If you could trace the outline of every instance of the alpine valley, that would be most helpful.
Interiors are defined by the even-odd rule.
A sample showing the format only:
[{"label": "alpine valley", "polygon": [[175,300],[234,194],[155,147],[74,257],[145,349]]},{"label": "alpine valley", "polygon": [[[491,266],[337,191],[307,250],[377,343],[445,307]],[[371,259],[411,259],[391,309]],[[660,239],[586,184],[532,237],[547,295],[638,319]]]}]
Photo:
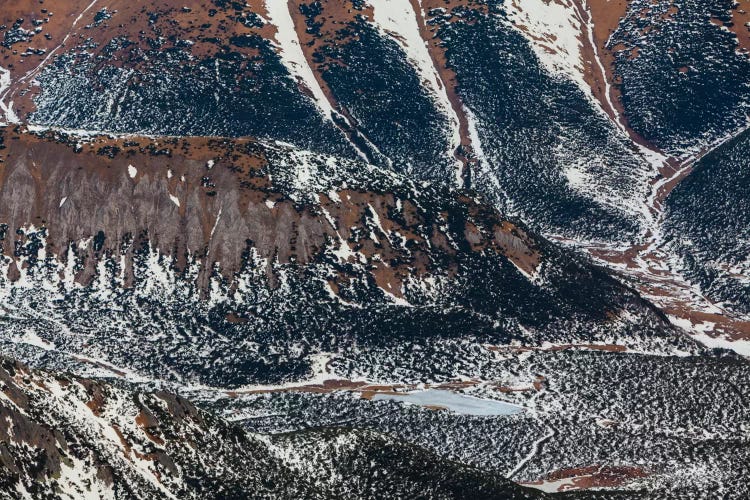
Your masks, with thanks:
[{"label": "alpine valley", "polygon": [[750,0],[0,0],[0,498],[17,499],[413,499],[750,499]]}]

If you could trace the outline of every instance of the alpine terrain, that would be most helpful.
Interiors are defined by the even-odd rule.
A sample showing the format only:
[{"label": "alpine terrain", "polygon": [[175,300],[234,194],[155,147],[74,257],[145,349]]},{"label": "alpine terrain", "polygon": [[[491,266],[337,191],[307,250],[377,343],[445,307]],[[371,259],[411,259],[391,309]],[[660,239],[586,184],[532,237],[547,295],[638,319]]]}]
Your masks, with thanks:
[{"label": "alpine terrain", "polygon": [[0,498],[15,499],[319,499],[348,498],[529,499],[750,498],[750,0],[0,0]]}]

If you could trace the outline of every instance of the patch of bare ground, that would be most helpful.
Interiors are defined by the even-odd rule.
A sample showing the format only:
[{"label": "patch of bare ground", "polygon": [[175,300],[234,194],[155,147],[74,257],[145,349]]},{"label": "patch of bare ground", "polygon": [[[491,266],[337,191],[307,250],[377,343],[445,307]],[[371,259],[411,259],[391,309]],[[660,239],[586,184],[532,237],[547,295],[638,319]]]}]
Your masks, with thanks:
[{"label": "patch of bare ground", "polygon": [[435,411],[447,411],[448,409],[447,407],[438,405],[424,405],[423,408]]},{"label": "patch of bare ground", "polygon": [[534,379],[530,385],[514,386],[497,385],[495,388],[498,392],[504,393],[525,392],[539,392],[543,390],[547,381],[546,377],[540,375],[536,375]]},{"label": "patch of bare ground", "polygon": [[730,31],[736,36],[738,44],[738,52],[750,56],[750,0],[736,0],[732,6],[731,15],[731,21],[726,22],[716,18],[712,18],[711,22],[719,26],[723,26]]},{"label": "patch of bare ground", "polygon": [[667,306],[663,307],[664,312],[675,317],[686,319],[695,327],[708,327],[707,334],[711,337],[717,338],[722,337],[731,341],[746,340],[750,340],[750,321],[735,318],[723,312],[706,312],[697,310],[689,303],[675,301]]},{"label": "patch of bare ground", "polygon": [[112,39],[128,40],[128,44],[113,51],[103,63],[136,68],[147,60],[141,56],[153,41],[159,40],[160,50],[180,49],[187,50],[198,60],[213,56],[231,45],[232,49],[247,56],[247,71],[251,70],[252,64],[262,64],[257,49],[230,44],[232,38],[255,35],[271,40],[275,29],[269,24],[260,25],[251,21],[253,15],[265,13],[264,3],[259,0],[253,0],[248,3],[233,2],[231,8],[220,8],[203,0],[157,0],[149,3],[118,0],[84,2],[62,1],[50,5],[34,0],[19,0],[3,6],[0,16],[0,23],[10,27],[19,20],[23,20],[22,29],[37,31],[34,36],[7,47],[0,46],[0,65],[11,71],[12,83],[5,100],[13,100],[18,115],[22,120],[35,109],[33,100],[41,89],[35,82],[36,76],[58,56],[84,43],[106,47]]},{"label": "patch of bare ground", "polygon": [[636,479],[648,477],[648,473],[640,467],[628,466],[607,466],[596,465],[592,466],[564,469],[548,474],[543,480],[521,483],[526,486],[534,487],[554,492],[607,488],[615,488],[623,486]]}]

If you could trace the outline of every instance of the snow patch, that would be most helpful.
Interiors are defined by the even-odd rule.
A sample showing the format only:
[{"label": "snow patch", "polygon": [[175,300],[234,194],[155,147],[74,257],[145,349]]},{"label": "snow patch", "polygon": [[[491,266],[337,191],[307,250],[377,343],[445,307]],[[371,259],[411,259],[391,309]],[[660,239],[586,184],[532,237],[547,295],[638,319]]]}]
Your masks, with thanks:
[{"label": "snow patch", "polygon": [[582,190],[589,185],[589,179],[587,173],[582,170],[579,165],[570,165],[563,170],[563,173],[569,184],[572,188],[578,190]]},{"label": "snow patch", "polygon": [[177,196],[170,194],[169,196],[172,202],[178,207],[180,207],[180,202]]},{"label": "snow patch", "polygon": [[731,350],[742,356],[750,357],[750,341],[746,340],[732,340],[722,337],[712,337],[704,333],[698,333],[691,336],[699,342],[710,348],[719,348]]},{"label": "snow patch", "polygon": [[327,194],[328,194],[329,199],[335,203],[339,204],[340,202],[341,204],[341,200],[338,193],[334,190],[329,190]]},{"label": "snow patch", "polygon": [[47,341],[38,336],[35,332],[31,330],[27,330],[22,337],[18,337],[12,338],[11,341],[15,343],[21,343],[29,345],[43,349],[48,351],[55,350],[56,348],[55,344]]},{"label": "snow patch", "polygon": [[576,14],[575,7],[571,0],[513,0],[505,4],[508,10],[508,18],[515,23],[529,41],[538,58],[547,69],[554,73],[561,73],[567,75],[583,89],[590,92],[590,88],[584,79],[581,36],[584,29],[582,22]]},{"label": "snow patch", "polygon": [[473,150],[475,155],[480,162],[487,164],[487,158],[482,148],[477,126],[477,119],[473,112],[465,105],[463,105],[463,110],[468,123],[469,134]]},{"label": "snow patch", "polygon": [[286,1],[280,0],[266,0],[265,4],[269,17],[269,22],[278,29],[275,37],[278,44],[279,54],[285,67],[289,70],[293,78],[309,89],[317,106],[325,117],[331,119],[334,111],[318,82],[302,50],[292,17]]},{"label": "snow patch", "polygon": [[137,169],[132,165],[128,165],[128,173],[130,178],[135,178],[137,174]]},{"label": "snow patch", "polygon": [[4,126],[10,124],[20,122],[13,110],[13,101],[10,101],[6,106],[5,101],[5,97],[9,92],[11,84],[11,76],[10,71],[0,66],[0,126]]}]

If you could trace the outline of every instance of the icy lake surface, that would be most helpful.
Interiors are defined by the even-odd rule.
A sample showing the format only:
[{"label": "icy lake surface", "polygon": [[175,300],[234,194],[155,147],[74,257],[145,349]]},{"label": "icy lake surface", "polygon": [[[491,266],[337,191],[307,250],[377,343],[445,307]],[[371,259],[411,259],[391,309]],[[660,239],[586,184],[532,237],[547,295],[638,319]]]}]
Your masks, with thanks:
[{"label": "icy lake surface", "polygon": [[524,411],[521,407],[515,405],[494,400],[484,399],[458,394],[450,391],[430,389],[401,395],[387,394],[375,394],[373,400],[392,400],[424,406],[435,406],[444,407],[456,413],[470,415],[480,415],[484,416],[495,415],[510,415]]}]

